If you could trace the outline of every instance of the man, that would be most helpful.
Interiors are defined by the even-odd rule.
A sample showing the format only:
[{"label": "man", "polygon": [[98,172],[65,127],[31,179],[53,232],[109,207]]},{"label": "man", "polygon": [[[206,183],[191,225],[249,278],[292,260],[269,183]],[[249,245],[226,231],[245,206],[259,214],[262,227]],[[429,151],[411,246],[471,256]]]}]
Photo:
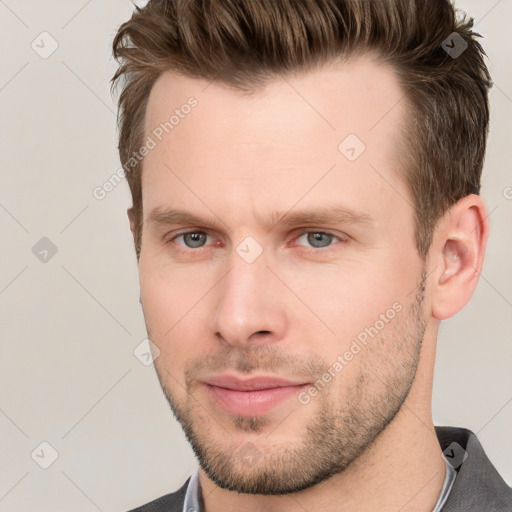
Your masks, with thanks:
[{"label": "man", "polygon": [[120,155],[134,201],[128,212],[139,264],[142,305],[160,384],[201,465],[181,489],[135,510],[142,511],[429,511],[512,511],[512,491],[495,471],[474,434],[463,428],[434,427],[430,408],[438,324],[461,310],[473,295],[482,266],[489,229],[486,207],[478,194],[489,122],[488,97],[490,78],[471,20],[459,19],[449,1],[349,0],[152,0],[121,26],[114,42],[114,56],[122,62],[112,81],[125,80],[120,98]]}]

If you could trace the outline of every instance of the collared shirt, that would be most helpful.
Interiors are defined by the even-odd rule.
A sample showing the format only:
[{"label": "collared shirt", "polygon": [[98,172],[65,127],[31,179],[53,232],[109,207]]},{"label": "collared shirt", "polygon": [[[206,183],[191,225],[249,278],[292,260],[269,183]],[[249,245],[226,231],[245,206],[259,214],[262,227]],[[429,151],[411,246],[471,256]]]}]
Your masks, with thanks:
[{"label": "collared shirt", "polygon": [[457,472],[449,461],[443,455],[446,465],[446,474],[442,490],[435,506],[432,512],[441,512],[444,505],[447,500],[454,483]]},{"label": "collared shirt", "polygon": [[[197,469],[191,476],[186,493],[182,512],[204,512],[202,505],[202,499],[198,476],[199,474]],[[446,474],[443,486],[437,502],[432,512],[440,512],[446,501],[452,488],[456,475],[456,471],[453,467],[443,455],[446,465]]]},{"label": "collared shirt", "polygon": [[198,477],[199,473],[197,469],[191,476],[187,489],[184,501],[183,508],[183,512],[204,512],[202,506],[201,508],[202,499],[200,491],[199,479]]}]

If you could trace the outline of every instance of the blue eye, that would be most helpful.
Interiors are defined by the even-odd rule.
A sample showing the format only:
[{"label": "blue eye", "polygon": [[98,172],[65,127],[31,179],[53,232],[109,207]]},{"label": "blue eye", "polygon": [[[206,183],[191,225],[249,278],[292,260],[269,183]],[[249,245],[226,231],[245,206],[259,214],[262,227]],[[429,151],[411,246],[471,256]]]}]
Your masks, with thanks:
[{"label": "blue eye", "polygon": [[183,239],[183,244],[178,244],[192,249],[199,248],[205,245],[208,237],[207,233],[199,231],[197,232],[189,232],[181,234],[171,240],[177,240],[181,238]]},{"label": "blue eye", "polygon": [[318,248],[328,247],[328,246],[332,245],[333,240],[341,240],[340,238],[332,234],[324,232],[319,232],[311,231],[310,232],[306,232],[297,238],[299,240],[306,236],[307,242],[308,245],[309,243],[311,247]]},{"label": "blue eye", "polygon": [[[320,249],[327,248],[333,245],[337,242],[344,242],[345,240],[338,236],[331,233],[319,231],[306,231],[296,238],[296,244],[298,245],[315,249]],[[170,242],[175,242],[186,249],[199,249],[206,246],[210,237],[205,231],[190,231],[177,235],[171,239]]]}]

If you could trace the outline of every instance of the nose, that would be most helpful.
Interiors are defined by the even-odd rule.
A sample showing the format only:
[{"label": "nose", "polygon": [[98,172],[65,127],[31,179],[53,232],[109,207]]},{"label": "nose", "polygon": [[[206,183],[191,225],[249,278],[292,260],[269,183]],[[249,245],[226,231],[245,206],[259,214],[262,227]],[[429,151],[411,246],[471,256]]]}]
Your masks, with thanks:
[{"label": "nose", "polygon": [[284,338],[288,324],[288,313],[283,290],[279,288],[279,282],[273,273],[268,269],[264,258],[261,257],[253,263],[247,263],[241,259],[234,259],[231,269],[215,289],[215,312],[212,319],[211,328],[216,336],[222,343],[241,348],[249,345],[274,343]]}]

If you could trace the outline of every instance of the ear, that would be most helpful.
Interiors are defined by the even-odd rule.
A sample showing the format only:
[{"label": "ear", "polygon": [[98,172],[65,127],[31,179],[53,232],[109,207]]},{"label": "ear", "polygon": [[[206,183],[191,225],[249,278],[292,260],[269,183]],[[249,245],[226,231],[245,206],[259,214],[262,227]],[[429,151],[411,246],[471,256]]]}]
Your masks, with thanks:
[{"label": "ear", "polygon": [[434,269],[432,282],[432,315],[439,320],[444,320],[454,315],[466,305],[474,293],[483,264],[486,246],[489,234],[489,223],[487,211],[483,201],[478,195],[472,194],[463,198],[450,208],[438,223],[435,231],[429,256],[430,266]]},{"label": "ear", "polygon": [[128,207],[127,212],[129,220],[130,229],[133,235],[134,235],[135,223],[134,215],[133,206],[129,208]]}]

